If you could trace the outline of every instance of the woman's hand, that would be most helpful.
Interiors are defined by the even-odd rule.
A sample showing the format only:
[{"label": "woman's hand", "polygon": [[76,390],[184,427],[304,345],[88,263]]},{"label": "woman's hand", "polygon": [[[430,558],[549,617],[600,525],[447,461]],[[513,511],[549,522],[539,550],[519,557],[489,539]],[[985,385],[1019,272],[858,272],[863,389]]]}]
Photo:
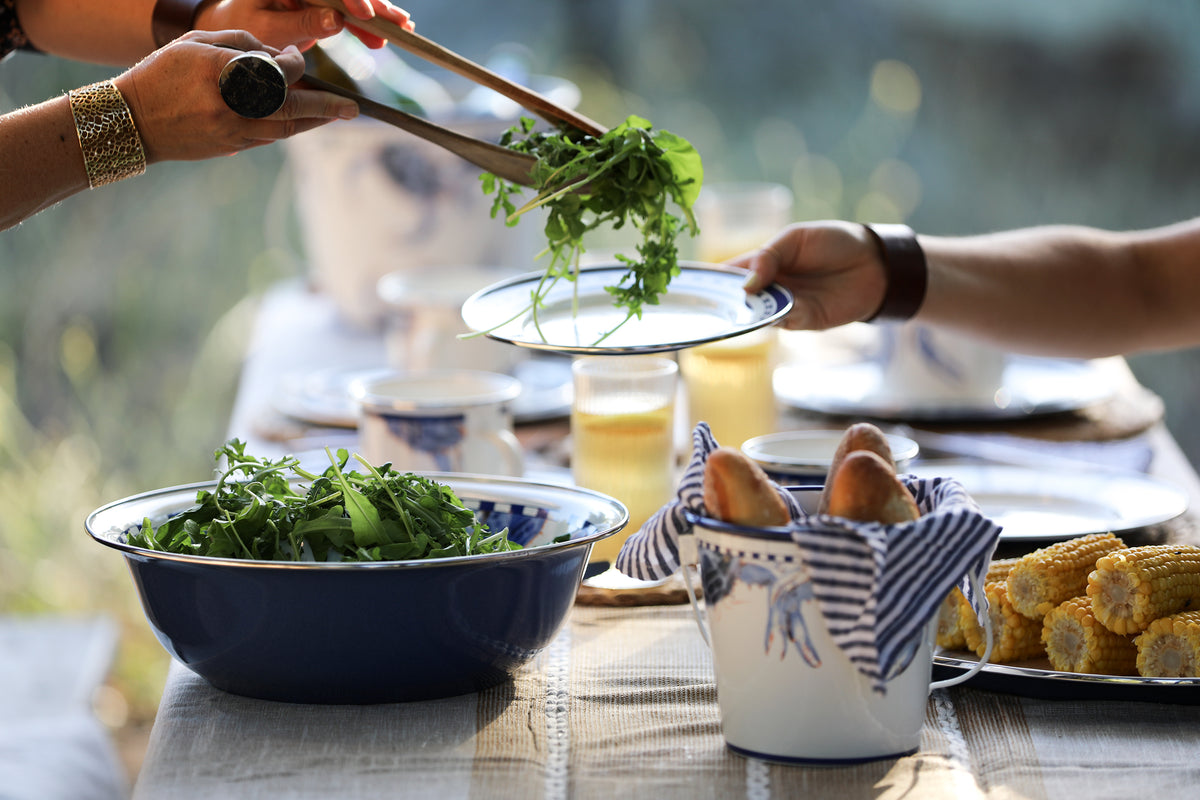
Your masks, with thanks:
[{"label": "woman's hand", "polygon": [[291,136],[340,118],[352,118],[358,114],[355,102],[324,92],[291,88],[282,109],[263,119],[245,119],[226,107],[218,88],[219,76],[226,63],[243,51],[262,51],[274,57],[291,87],[304,73],[304,57],[293,46],[281,51],[265,45],[245,31],[200,32],[194,30],[154,53],[114,80],[129,106],[142,140],[148,163],[172,160],[197,160],[235,153]]},{"label": "woman's hand", "polygon": [[880,306],[886,289],[886,279],[878,251],[863,226],[848,222],[828,221],[796,224],[786,228],[759,249],[733,259],[728,263],[751,271],[746,284],[747,291],[756,291],[773,282],[779,282],[794,294],[794,307],[784,322],[785,327],[793,329],[824,330],[855,321],[867,320]]},{"label": "woman's hand", "polygon": [[292,44],[305,51],[317,40],[336,34],[348,25],[357,37],[370,47],[379,48],[386,44],[385,39],[353,26],[353,19],[369,20],[376,17],[390,21],[412,31],[413,25],[407,12],[384,0],[343,0],[350,21],[339,12],[321,4],[308,4],[299,0],[218,0],[201,6],[195,19],[196,29],[213,31],[235,29],[248,30],[264,43],[280,49]]}]

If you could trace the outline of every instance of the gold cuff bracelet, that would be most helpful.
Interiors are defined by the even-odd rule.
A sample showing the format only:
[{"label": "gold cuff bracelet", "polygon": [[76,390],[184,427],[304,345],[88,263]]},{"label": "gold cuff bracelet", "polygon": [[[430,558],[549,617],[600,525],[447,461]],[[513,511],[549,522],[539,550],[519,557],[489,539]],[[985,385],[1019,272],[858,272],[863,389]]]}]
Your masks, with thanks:
[{"label": "gold cuff bracelet", "polygon": [[90,188],[108,184],[145,172],[146,166],[145,152],[131,113],[123,97],[112,81],[107,80],[67,92],[82,152]]}]

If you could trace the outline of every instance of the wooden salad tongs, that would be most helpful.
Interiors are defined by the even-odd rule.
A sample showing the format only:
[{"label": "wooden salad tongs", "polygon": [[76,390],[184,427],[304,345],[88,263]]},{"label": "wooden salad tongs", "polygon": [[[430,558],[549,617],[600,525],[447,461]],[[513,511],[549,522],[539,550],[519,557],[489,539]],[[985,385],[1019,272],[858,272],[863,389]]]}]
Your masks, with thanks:
[{"label": "wooden salad tongs", "polygon": [[[513,183],[531,186],[536,157],[462,134],[418,116],[368,98],[350,86],[323,80],[307,69],[302,80],[307,86],[354,100],[358,104],[361,114],[395,126],[445,149],[488,172]],[[369,21],[354,19],[353,24],[379,36],[435,64],[445,67],[509,98],[553,124],[573,127],[593,136],[600,136],[605,129],[593,120],[553,103],[544,97],[389,21],[376,18]],[[267,116],[281,106],[286,96],[286,81],[275,62],[261,53],[245,53],[229,63],[221,74],[220,91],[226,102],[236,112],[249,117]],[[314,3],[328,6],[345,13],[341,0],[310,0]]]},{"label": "wooden salad tongs", "polygon": [[308,0],[308,2],[333,8],[343,14],[348,24],[379,36],[391,43],[433,64],[447,69],[508,98],[553,124],[572,127],[592,136],[600,136],[606,131],[605,127],[583,115],[555,104],[542,95],[510,80],[416,33],[409,31],[390,21],[376,17],[370,20],[360,20],[349,15],[342,0]]},{"label": "wooden salad tongs", "polygon": [[354,100],[358,105],[361,114],[397,127],[445,149],[488,172],[513,183],[526,186],[532,185],[531,173],[536,163],[536,157],[462,134],[418,116],[370,99],[357,92],[318,78],[307,71],[302,80],[310,88],[335,94]]},{"label": "wooden salad tongs", "polygon": [[[439,146],[501,178],[520,185],[532,185],[532,171],[537,162],[535,157],[461,134],[418,116],[367,98],[355,89],[352,79],[342,73],[338,84],[314,76],[311,60],[301,81],[311,88],[332,93],[354,100],[361,114],[395,126]],[[250,51],[224,44],[215,46],[242,51],[227,63],[219,77],[219,91],[227,106],[236,113],[247,118],[262,118],[277,112],[285,102],[288,88],[283,71],[274,60],[264,52]]]}]

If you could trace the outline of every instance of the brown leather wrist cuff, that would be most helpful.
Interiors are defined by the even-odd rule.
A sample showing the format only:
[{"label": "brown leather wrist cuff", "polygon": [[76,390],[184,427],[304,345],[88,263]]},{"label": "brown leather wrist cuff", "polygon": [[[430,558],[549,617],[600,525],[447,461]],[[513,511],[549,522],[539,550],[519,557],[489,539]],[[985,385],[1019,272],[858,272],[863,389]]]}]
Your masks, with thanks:
[{"label": "brown leather wrist cuff", "polygon": [[928,277],[926,259],[913,230],[908,225],[894,224],[863,225],[878,247],[884,265],[886,280],[885,294],[881,305],[867,321],[905,321],[916,315],[925,298]]},{"label": "brown leather wrist cuff", "polygon": [[156,0],[152,15],[152,31],[157,47],[161,47],[183,34],[193,29],[197,10],[204,0]]}]

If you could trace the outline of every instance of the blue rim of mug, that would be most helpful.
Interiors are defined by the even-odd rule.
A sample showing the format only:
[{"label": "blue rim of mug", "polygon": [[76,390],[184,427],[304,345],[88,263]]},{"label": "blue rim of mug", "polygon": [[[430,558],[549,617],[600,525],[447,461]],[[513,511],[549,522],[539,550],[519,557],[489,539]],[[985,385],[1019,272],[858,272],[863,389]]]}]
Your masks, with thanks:
[{"label": "blue rim of mug", "polygon": [[[693,509],[683,508],[684,517],[693,527],[698,526],[717,532],[752,537],[770,541],[791,539],[792,526],[752,526],[723,521],[697,512]],[[823,485],[789,485],[781,485],[782,490],[789,492],[799,501],[804,494],[813,499],[822,491]],[[816,509],[814,501],[812,508]],[[811,509],[807,513],[813,513]]]},{"label": "blue rim of mug", "polygon": [[759,526],[750,526],[727,522],[703,515],[686,508],[682,510],[685,517],[693,526],[697,526],[720,533],[726,533],[771,541],[782,540],[791,540],[791,528],[782,526],[775,527]]},{"label": "blue rim of mug", "polygon": [[725,741],[729,750],[743,757],[757,759],[769,762],[790,765],[802,765],[849,766],[903,757],[914,754],[919,751],[919,747],[885,754],[850,758],[830,758],[794,757],[763,752],[741,747]]}]

